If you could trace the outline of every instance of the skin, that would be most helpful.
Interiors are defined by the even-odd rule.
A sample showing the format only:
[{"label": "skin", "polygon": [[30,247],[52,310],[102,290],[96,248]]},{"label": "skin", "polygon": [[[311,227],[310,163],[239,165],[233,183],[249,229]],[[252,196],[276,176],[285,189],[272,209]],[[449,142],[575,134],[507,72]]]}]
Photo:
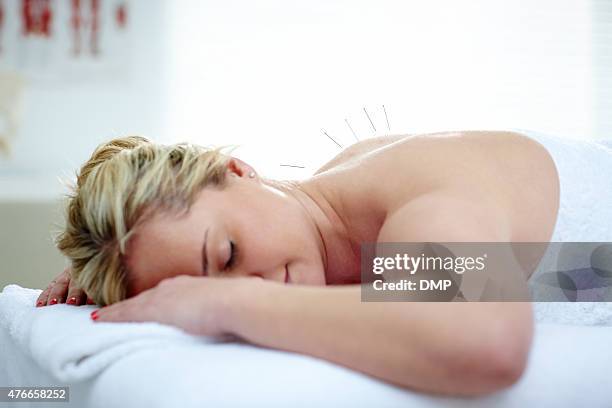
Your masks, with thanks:
[{"label": "skin", "polygon": [[[238,159],[229,160],[227,186],[222,190],[207,186],[189,211],[183,214],[160,214],[143,224],[129,247],[128,265],[133,277],[128,300],[97,310],[97,322],[153,321],[173,325],[198,335],[234,334],[254,344],[323,358],[401,386],[438,394],[481,395],[507,387],[517,382],[525,368],[534,331],[530,303],[485,303],[361,302],[359,253],[361,242],[547,242],[552,235],[559,203],[558,175],[553,160],[542,145],[516,132],[464,131],[377,138],[353,145],[320,169],[312,178],[281,189],[258,177],[248,177],[255,170]],[[206,236],[207,269],[203,268],[202,251]],[[238,252],[229,266],[231,240]],[[51,288],[43,301],[62,291]]]}]

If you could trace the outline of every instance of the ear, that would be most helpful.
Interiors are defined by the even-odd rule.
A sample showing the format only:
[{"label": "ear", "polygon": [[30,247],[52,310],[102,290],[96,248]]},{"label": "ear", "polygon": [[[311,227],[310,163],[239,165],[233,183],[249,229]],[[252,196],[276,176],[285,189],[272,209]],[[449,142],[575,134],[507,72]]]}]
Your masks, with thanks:
[{"label": "ear", "polygon": [[239,177],[250,177],[252,178],[255,173],[254,169],[249,165],[243,161],[237,158],[233,157],[228,160],[227,167],[227,172],[233,174],[237,175]]}]

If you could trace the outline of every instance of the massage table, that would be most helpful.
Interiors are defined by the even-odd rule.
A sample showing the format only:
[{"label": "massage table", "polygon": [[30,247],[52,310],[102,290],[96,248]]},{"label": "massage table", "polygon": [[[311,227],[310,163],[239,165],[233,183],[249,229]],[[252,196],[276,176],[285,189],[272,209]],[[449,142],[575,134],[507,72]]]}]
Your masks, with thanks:
[{"label": "massage table", "polygon": [[536,323],[533,346],[525,373],[517,383],[508,389],[485,396],[469,398],[434,396],[393,386],[368,376],[317,358],[259,347],[228,339],[222,340],[193,336],[173,327],[152,323],[92,323],[88,314],[97,307],[88,305],[76,307],[64,304],[35,308],[35,301],[40,291],[8,284],[0,295],[0,386],[65,386],[69,387],[69,402],[30,402],[0,403],[0,406],[31,407],[205,407],[400,407],[434,408],[445,407],[612,407],[612,326],[581,326]]}]

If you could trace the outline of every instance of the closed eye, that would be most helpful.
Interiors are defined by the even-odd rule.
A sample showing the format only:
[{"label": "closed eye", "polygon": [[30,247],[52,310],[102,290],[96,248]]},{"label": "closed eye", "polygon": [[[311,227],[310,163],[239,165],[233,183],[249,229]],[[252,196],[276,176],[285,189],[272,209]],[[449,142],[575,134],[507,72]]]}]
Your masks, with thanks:
[{"label": "closed eye", "polygon": [[230,255],[228,261],[226,262],[225,269],[226,270],[230,269],[234,265],[237,251],[234,242],[230,240]]}]

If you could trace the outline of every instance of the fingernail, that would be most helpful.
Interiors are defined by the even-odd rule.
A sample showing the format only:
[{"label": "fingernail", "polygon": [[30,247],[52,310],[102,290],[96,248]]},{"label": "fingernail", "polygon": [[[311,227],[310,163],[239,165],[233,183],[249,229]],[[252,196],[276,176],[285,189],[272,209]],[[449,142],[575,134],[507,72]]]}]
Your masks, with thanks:
[{"label": "fingernail", "polygon": [[98,319],[99,316],[97,314],[98,311],[96,310],[92,312],[91,315],[91,319],[94,320]]},{"label": "fingernail", "polygon": [[57,298],[53,298],[52,300],[51,298],[50,304],[53,305],[57,304],[58,302]]},{"label": "fingernail", "polygon": [[72,297],[65,303],[70,304],[75,304],[76,302],[76,297]]},{"label": "fingernail", "polygon": [[88,299],[86,303],[89,305],[93,305],[94,303],[95,302],[91,299]]},{"label": "fingernail", "polygon": [[43,301],[38,301],[37,303],[37,307],[39,307],[43,305]]}]

